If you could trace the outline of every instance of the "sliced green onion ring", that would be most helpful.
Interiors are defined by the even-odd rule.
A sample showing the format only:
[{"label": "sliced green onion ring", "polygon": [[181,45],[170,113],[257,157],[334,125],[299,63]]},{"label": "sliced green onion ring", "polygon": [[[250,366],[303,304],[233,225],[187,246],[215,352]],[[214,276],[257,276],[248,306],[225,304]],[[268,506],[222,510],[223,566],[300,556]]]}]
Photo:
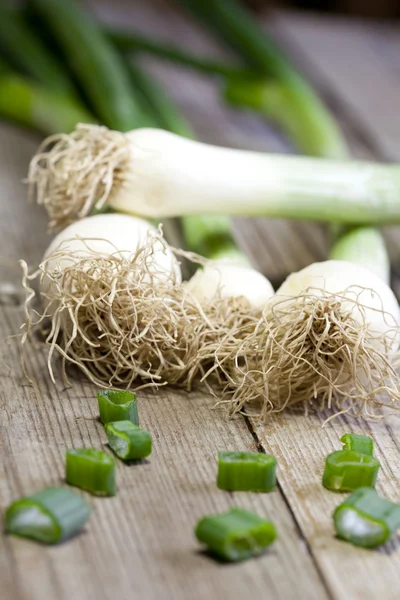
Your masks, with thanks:
[{"label": "sliced green onion ring", "polygon": [[112,496],[116,494],[115,473],[115,462],[113,458],[105,452],[94,449],[72,449],[67,451],[66,456],[66,480],[69,484],[90,492],[95,495],[103,495]]},{"label": "sliced green onion ring", "polygon": [[346,434],[341,437],[340,441],[343,443],[343,450],[348,450],[358,452],[366,455],[373,456],[374,447],[374,443],[372,438],[368,436],[356,434]]},{"label": "sliced green onion ring", "polygon": [[132,392],[125,390],[101,390],[97,395],[101,422],[104,424],[116,421],[129,420],[139,426],[139,420],[136,395]]},{"label": "sliced green onion ring", "polygon": [[90,516],[91,508],[82,497],[65,487],[48,487],[32,495],[16,501],[7,508],[5,519],[5,529],[8,533],[27,538],[46,544],[55,544],[73,536],[81,529]]},{"label": "sliced green onion ring", "polygon": [[388,541],[393,533],[400,527],[400,505],[389,501],[379,496],[376,491],[370,488],[360,488],[354,492],[341,504],[336,509],[333,516],[336,532],[339,538],[343,539],[357,546],[368,548],[374,548]]},{"label": "sliced green onion ring", "polygon": [[276,460],[273,456],[254,452],[226,452],[219,452],[218,459],[218,471],[217,486],[221,489],[233,491],[246,491],[267,492],[273,489],[276,485]]},{"label": "sliced green onion ring", "polygon": [[374,487],[380,465],[379,461],[375,458],[371,456],[357,452],[348,450],[342,450],[331,453],[327,457],[322,482],[327,489],[338,492],[351,491],[361,487]]},{"label": "sliced green onion ring", "polygon": [[196,526],[195,533],[198,540],[206,545],[211,553],[226,561],[241,561],[260,554],[276,539],[277,534],[273,524],[255,514],[239,508],[233,508],[226,513],[208,516],[201,519]]},{"label": "sliced green onion ring", "polygon": [[139,427],[130,421],[126,420],[122,421],[113,422],[105,424],[105,429],[110,446],[117,456],[123,460],[135,460],[144,458],[150,455],[152,450],[152,438],[149,432]]}]

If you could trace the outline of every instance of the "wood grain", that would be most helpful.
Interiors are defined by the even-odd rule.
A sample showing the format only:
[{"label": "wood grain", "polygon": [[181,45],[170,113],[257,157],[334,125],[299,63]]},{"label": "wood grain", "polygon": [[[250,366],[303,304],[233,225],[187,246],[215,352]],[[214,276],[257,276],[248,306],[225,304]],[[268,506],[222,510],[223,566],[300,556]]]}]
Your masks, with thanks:
[{"label": "wood grain", "polygon": [[[0,578],[7,600],[61,600],[73,598],[79,600],[143,597],[150,600],[157,598],[186,599],[219,598],[222,590],[225,597],[239,600],[247,595],[256,598],[266,589],[272,599],[299,598],[321,600],[330,597],[280,490],[267,495],[223,493],[216,488],[216,458],[218,449],[255,449],[254,439],[243,419],[227,422],[213,407],[215,400],[204,394],[187,395],[179,392],[161,390],[157,395],[140,394],[141,423],[152,432],[155,449],[149,461],[135,466],[118,465],[118,496],[111,499],[91,499],[93,514],[83,533],[61,547],[45,548],[24,540],[2,535],[0,539]],[[17,347],[3,342],[0,369],[0,506],[2,514],[9,503],[20,496],[32,493],[47,485],[63,483],[65,449],[73,447],[106,447],[104,429],[97,420],[96,389],[76,378],[72,389],[64,390],[49,383],[44,352],[34,347],[28,357],[28,369],[37,378],[38,388],[28,386],[20,376]],[[45,215],[36,207],[27,205],[22,181],[37,140],[11,127],[0,124],[0,179],[6,192],[0,202],[4,217],[0,224],[0,243],[2,295],[0,299],[0,329],[2,340],[17,332],[22,321],[20,275],[16,262],[21,256],[36,264],[48,243],[45,233]],[[204,514],[225,510],[232,505],[247,507],[275,521],[280,538],[264,558],[231,567],[216,563],[201,552],[192,532],[196,522]]]},{"label": "wood grain", "polygon": [[[205,394],[162,390],[158,393],[139,393],[140,422],[153,436],[153,453],[149,459],[138,465],[117,464],[118,496],[108,499],[90,499],[94,512],[83,534],[59,547],[43,548],[24,540],[2,536],[2,559],[0,563],[0,578],[8,587],[7,599],[42,600],[73,598],[79,600],[141,597],[152,599],[218,598],[220,589],[227,598],[260,597],[261,590],[268,590],[269,597],[283,600],[292,597],[317,600],[328,598],[316,569],[283,497],[279,490],[264,495],[221,492],[216,486],[217,451],[223,449],[241,450],[256,449],[254,440],[243,418],[227,422],[213,407],[215,400]],[[104,430],[97,418],[98,410],[93,386],[75,379],[72,389],[60,391],[49,384],[43,352],[29,354],[28,367],[36,374],[39,390],[21,384],[16,368],[17,356],[14,349],[9,359],[16,372],[11,376],[5,366],[1,376],[0,402],[1,412],[0,504],[3,510],[13,499],[50,485],[63,483],[65,450],[72,447],[91,447],[108,449]],[[253,510],[274,522],[279,532],[279,539],[265,557],[236,566],[221,565],[202,553],[192,533],[197,520],[206,514],[223,511],[234,505]],[[0,329],[5,335],[15,333],[21,321],[21,311],[16,307],[1,307],[0,312]]]},{"label": "wood grain", "polygon": [[[218,411],[212,410],[214,400],[203,393],[189,394],[162,389],[156,394],[140,394],[142,424],[154,435],[154,453],[147,462],[134,466],[118,465],[118,497],[111,499],[93,499],[94,513],[83,534],[58,548],[43,548],[32,543],[2,535],[0,539],[0,579],[6,600],[81,600],[142,597],[171,599],[264,598],[278,599],[395,600],[399,599],[398,540],[378,552],[361,551],[334,539],[331,512],[342,497],[323,490],[320,480],[325,455],[339,446],[338,439],[346,430],[372,434],[382,466],[379,487],[389,498],[399,501],[399,424],[395,421],[376,424],[340,419],[322,429],[323,416],[278,415],[263,428],[244,420],[226,421]],[[355,155],[379,159],[398,159],[400,137],[396,108],[400,75],[395,51],[400,32],[392,27],[386,43],[384,31],[338,21],[330,26],[326,19],[287,14],[268,21],[269,27],[319,89],[343,126]],[[65,448],[84,446],[105,447],[104,431],[96,418],[95,388],[75,377],[72,389],[50,386],[43,351],[33,350],[29,362],[41,385],[38,389],[27,386],[20,378],[16,348],[4,345],[0,367],[0,505],[2,512],[14,498],[62,481]],[[47,246],[44,215],[35,207],[27,205],[22,180],[38,138],[2,124],[0,128],[0,336],[17,332],[21,319],[18,258],[23,257],[35,264]],[[279,134],[250,114],[226,109],[220,99],[218,82],[146,59],[146,67],[161,80],[191,120],[200,138],[216,144],[284,152],[291,151]],[[192,533],[196,520],[208,512],[223,510],[234,504],[250,508],[274,520],[281,536],[265,557],[236,566],[222,566],[200,552]],[[315,224],[258,220],[236,220],[238,238],[260,268],[277,283],[293,270],[326,256],[329,239],[325,229]],[[101,18],[152,33],[215,57],[229,55],[200,28],[161,0],[138,2],[95,0],[89,2]],[[259,446],[278,457],[279,490],[267,495],[222,493],[215,488],[217,449],[254,449]],[[400,247],[398,230],[389,233],[393,263],[398,262]]]}]

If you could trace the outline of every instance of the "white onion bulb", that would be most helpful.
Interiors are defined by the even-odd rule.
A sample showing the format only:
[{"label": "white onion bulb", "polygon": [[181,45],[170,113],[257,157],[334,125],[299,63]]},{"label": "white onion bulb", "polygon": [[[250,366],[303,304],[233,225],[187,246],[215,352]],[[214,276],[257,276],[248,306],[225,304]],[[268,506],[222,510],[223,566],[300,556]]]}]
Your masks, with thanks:
[{"label": "white onion bulb", "polygon": [[[382,339],[382,335],[389,344],[391,350],[395,352],[398,348],[397,336],[392,329],[400,326],[400,309],[396,298],[390,287],[379,277],[368,269],[347,261],[329,260],[324,262],[315,263],[289,276],[277,291],[272,303],[278,303],[284,296],[294,297],[306,293],[318,296],[323,294],[323,290],[332,294],[337,294],[339,298],[343,298],[342,311],[351,310],[352,316],[362,327],[366,325],[371,335]],[[362,309],[358,308],[355,299]],[[346,297],[350,299],[346,302]]]},{"label": "white onion bulb", "polygon": [[243,297],[248,300],[252,309],[263,309],[266,303],[274,294],[273,287],[267,278],[253,268],[229,263],[216,261],[212,263],[207,264],[203,269],[199,269],[189,281],[185,284],[187,289],[201,302],[212,301],[219,293],[221,298],[234,298]]}]

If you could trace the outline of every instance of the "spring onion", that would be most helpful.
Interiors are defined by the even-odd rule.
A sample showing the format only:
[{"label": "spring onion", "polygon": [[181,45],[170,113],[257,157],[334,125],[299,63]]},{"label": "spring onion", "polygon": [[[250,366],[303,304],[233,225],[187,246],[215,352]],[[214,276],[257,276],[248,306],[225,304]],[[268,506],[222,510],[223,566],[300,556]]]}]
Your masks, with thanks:
[{"label": "spring onion", "polygon": [[272,490],[276,485],[276,459],[272,456],[261,453],[251,452],[219,452],[218,463],[218,471],[217,486],[221,489],[233,491],[244,491],[267,492]]},{"label": "spring onion", "polygon": [[352,451],[366,455],[373,456],[374,443],[371,437],[363,435],[355,434],[346,434],[341,437],[340,441],[343,443],[343,450]]},{"label": "spring onion", "polygon": [[188,67],[202,73],[227,77],[235,77],[246,74],[249,71],[243,67],[217,61],[204,57],[200,57],[196,54],[181,49],[175,44],[164,43],[137,32],[133,32],[131,29],[127,30],[120,29],[107,29],[106,32],[110,40],[123,52],[129,52],[150,54],[162,59],[184,66]]},{"label": "spring onion", "polygon": [[277,537],[274,525],[255,514],[239,508],[232,508],[228,512],[204,517],[198,523],[195,530],[195,535],[200,542],[206,545],[211,553],[224,560],[234,562],[244,560],[262,553]]},{"label": "spring onion", "polygon": [[380,465],[379,461],[373,457],[351,450],[340,450],[332,453],[327,456],[322,482],[325,487],[330,490],[339,492],[350,491],[363,487],[374,487]]},{"label": "spring onion", "polygon": [[[400,379],[393,364],[399,345],[400,308],[394,294],[384,279],[387,275],[386,264],[375,252],[375,247],[370,245],[368,258],[371,269],[346,261],[346,255],[336,252],[336,259],[314,264],[290,275],[267,304],[262,316],[249,334],[232,353],[231,363],[243,362],[243,366],[231,378],[230,412],[242,410],[247,403],[262,399],[260,416],[264,418],[271,412],[297,405],[321,408],[335,408],[337,413],[347,413],[353,415],[378,416],[381,405],[396,409],[400,406]],[[359,228],[357,236],[352,234],[353,243],[358,243],[357,237],[368,235],[368,228]]]},{"label": "spring onion", "polygon": [[71,449],[66,452],[66,480],[69,484],[90,492],[96,495],[102,495],[113,496],[116,494],[115,473],[115,462],[113,458],[106,453],[95,449]]},{"label": "spring onion", "polygon": [[0,60],[0,116],[9,120],[28,127],[36,129],[48,135],[57,131],[63,130],[67,132],[73,130],[78,122],[94,122],[94,118],[76,100],[49,89],[44,88],[32,81],[13,72]]},{"label": "spring onion", "polygon": [[136,394],[129,391],[121,390],[101,390],[97,395],[101,422],[104,424],[114,421],[129,421],[138,426],[139,422]]},{"label": "spring onion", "polygon": [[10,62],[14,66],[46,88],[50,91],[58,92],[61,96],[74,93],[72,84],[70,82],[67,74],[63,72],[62,66],[46,48],[42,43],[40,37],[35,35],[24,21],[23,17],[15,10],[0,5],[0,50]]},{"label": "spring onion", "polygon": [[[37,155],[31,163],[28,177],[32,194],[46,207],[52,220],[63,214],[57,221],[60,226],[63,221],[82,217],[95,207],[100,208],[107,202],[114,210],[150,217],[160,217],[193,214],[221,214],[278,217],[329,221],[339,223],[392,223],[400,221],[400,167],[353,161],[345,162],[290,156],[273,155],[211,146],[156,129],[138,129],[126,134],[97,126],[81,125],[69,136],[63,134],[44,141]],[[83,158],[87,168],[83,171]],[[192,201],[186,202],[189,194]]]},{"label": "spring onion", "polygon": [[111,449],[113,450],[118,457],[124,460],[136,460],[144,458],[150,455],[152,450],[152,438],[149,432],[137,426],[129,420],[123,420],[119,421],[106,423],[105,429]]},{"label": "spring onion", "polygon": [[5,516],[5,530],[9,533],[22,537],[29,538],[45,544],[55,544],[65,540],[76,534],[88,520],[91,511],[90,507],[83,498],[67,488],[61,487],[48,487],[32,495],[14,502],[7,508]]},{"label": "spring onion", "polygon": [[370,488],[360,488],[354,492],[340,505],[336,509],[334,513],[334,521],[336,532],[338,537],[355,545],[367,548],[374,548],[387,542],[391,536],[400,526],[400,505],[389,501],[379,496],[376,491]]},{"label": "spring onion", "polygon": [[61,47],[66,61],[78,80],[83,91],[89,100],[101,122],[111,127],[125,131],[142,124],[144,118],[126,69],[118,54],[94,21],[86,12],[84,8],[76,0],[29,0],[29,5],[34,13],[46,23],[55,40]]}]

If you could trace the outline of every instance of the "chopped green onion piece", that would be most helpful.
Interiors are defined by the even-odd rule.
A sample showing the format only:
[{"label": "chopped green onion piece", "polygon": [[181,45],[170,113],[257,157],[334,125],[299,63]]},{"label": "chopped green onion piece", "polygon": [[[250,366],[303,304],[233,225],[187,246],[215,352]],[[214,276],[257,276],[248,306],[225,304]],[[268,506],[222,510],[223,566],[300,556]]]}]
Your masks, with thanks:
[{"label": "chopped green onion piece", "polygon": [[149,432],[139,427],[130,421],[126,420],[122,421],[113,422],[105,424],[105,429],[110,446],[117,456],[124,460],[132,460],[145,458],[151,454],[152,448],[152,438]]},{"label": "chopped green onion piece", "polygon": [[136,395],[130,391],[118,390],[101,390],[97,395],[101,422],[104,424],[116,421],[129,420],[139,426],[139,420]]},{"label": "chopped green onion piece", "polygon": [[343,444],[343,450],[348,450],[371,456],[373,455],[374,443],[371,437],[363,435],[353,434],[344,434],[340,440]]},{"label": "chopped green onion piece", "polygon": [[54,544],[62,541],[76,534],[83,526],[90,516],[91,508],[85,500],[75,493],[65,487],[48,487],[37,493],[14,502],[7,509],[5,517],[5,528],[8,533],[38,541],[45,544]]},{"label": "chopped green onion piece", "polygon": [[325,487],[333,491],[351,491],[361,487],[374,487],[380,465],[379,461],[373,457],[353,451],[347,450],[342,450],[334,452],[327,456],[322,482]]},{"label": "chopped green onion piece", "polygon": [[233,508],[226,513],[208,516],[201,519],[196,526],[195,533],[198,540],[206,545],[210,552],[227,561],[240,561],[259,554],[276,539],[277,535],[274,525],[255,514],[239,508]]},{"label": "chopped green onion piece", "polygon": [[336,531],[339,538],[346,540],[357,546],[368,548],[374,548],[388,541],[391,536],[400,526],[400,505],[389,501],[379,496],[376,491],[370,488],[360,488],[354,492],[341,504],[336,509],[333,516]]},{"label": "chopped green onion piece", "polygon": [[254,452],[219,452],[218,473],[217,486],[221,489],[233,491],[248,491],[267,492],[273,489],[276,485],[276,460],[273,456]]},{"label": "chopped green onion piece", "polygon": [[96,495],[105,495],[112,496],[116,494],[115,473],[115,460],[105,452],[94,449],[72,449],[67,451],[66,456],[66,481],[70,484],[90,492]]}]

